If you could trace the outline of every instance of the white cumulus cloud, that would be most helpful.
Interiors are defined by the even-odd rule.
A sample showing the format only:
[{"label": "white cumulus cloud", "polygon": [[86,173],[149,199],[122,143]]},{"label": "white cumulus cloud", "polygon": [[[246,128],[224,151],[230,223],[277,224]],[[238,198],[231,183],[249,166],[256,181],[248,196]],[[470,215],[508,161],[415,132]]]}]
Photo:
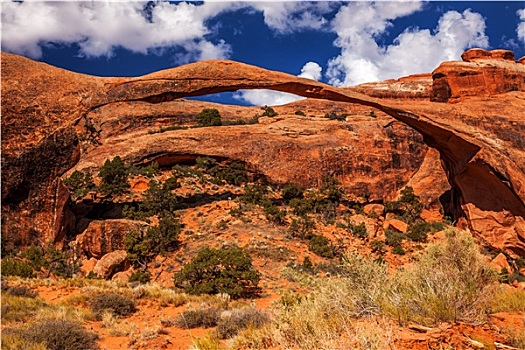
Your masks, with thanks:
[{"label": "white cumulus cloud", "polygon": [[396,78],[415,73],[430,72],[443,61],[459,59],[462,52],[468,47],[488,47],[488,38],[485,34],[485,22],[482,16],[467,9],[463,13],[449,11],[443,14],[434,30],[414,28],[408,28],[396,38],[392,44],[384,46],[378,45],[378,40],[391,26],[394,19],[414,13],[422,9],[422,4],[418,2],[377,2],[373,3],[355,2],[341,8],[331,24],[338,37],[334,44],[341,48],[341,53],[328,62],[327,74],[330,84],[338,86],[348,86],[368,82]]},{"label": "white cumulus cloud", "polygon": [[167,2],[157,2],[146,11],[145,2],[135,2],[94,1],[90,2],[7,2],[2,4],[2,49],[34,58],[40,58],[42,54],[42,47],[47,45],[77,43],[80,48],[79,54],[87,57],[112,56],[114,49],[118,47],[145,54],[154,50],[175,46],[186,50],[186,59],[226,58],[231,52],[231,46],[220,40],[213,42],[204,38],[211,31],[205,24],[206,20],[223,12],[236,9],[239,5],[223,2],[212,2],[199,5],[188,3],[171,4]]},{"label": "white cumulus cloud", "polygon": [[262,106],[266,105],[271,106],[281,105],[293,102],[299,100],[305,99],[305,98],[292,94],[277,91],[269,90],[262,90],[239,90],[234,93],[233,97],[238,100],[247,102],[252,105]]},{"label": "white cumulus cloud", "polygon": [[522,42],[522,43],[525,42],[525,8],[517,11],[517,14],[521,22],[518,25],[516,30],[518,37]]},{"label": "white cumulus cloud", "polygon": [[314,62],[307,62],[302,68],[299,77],[306,78],[318,81],[321,79],[322,75],[322,68],[318,63]]},{"label": "white cumulus cloud", "polygon": [[249,3],[254,9],[263,13],[264,21],[269,28],[280,34],[287,34],[309,29],[318,30],[327,27],[330,22],[323,16],[331,11],[336,4],[329,1],[305,2],[307,1],[266,1],[264,2],[251,2]]}]

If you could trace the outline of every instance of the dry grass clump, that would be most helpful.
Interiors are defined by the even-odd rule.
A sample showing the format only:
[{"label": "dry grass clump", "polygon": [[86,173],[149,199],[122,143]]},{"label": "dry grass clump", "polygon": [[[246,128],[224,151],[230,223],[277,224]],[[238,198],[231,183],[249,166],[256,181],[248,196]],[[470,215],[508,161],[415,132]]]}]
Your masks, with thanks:
[{"label": "dry grass clump", "polygon": [[521,290],[511,287],[507,285],[500,285],[495,289],[493,297],[489,300],[489,307],[492,312],[511,312],[515,311],[520,312],[525,312],[525,290]]},{"label": "dry grass clump", "polygon": [[250,327],[254,328],[258,328],[270,322],[270,317],[263,311],[258,310],[254,308],[245,308],[243,309],[236,309],[224,312],[221,317],[217,325],[217,331],[219,338],[223,339],[230,338],[236,335],[241,331]]},{"label": "dry grass clump", "polygon": [[225,349],[225,348],[218,337],[216,333],[217,332],[210,332],[203,337],[196,339],[195,340],[193,344],[190,348],[190,350],[221,350]]},{"label": "dry grass clump", "polygon": [[191,329],[200,327],[205,328],[209,328],[217,326],[218,322],[219,322],[221,310],[211,307],[202,309],[188,310],[183,312],[175,319],[174,324],[181,328],[186,329]]},{"label": "dry grass clump", "polygon": [[179,293],[171,289],[162,287],[156,284],[151,284],[149,283],[140,285],[132,289],[133,298],[138,299],[145,299],[152,300],[158,303],[163,307],[170,305],[174,305],[176,307],[181,306],[187,303],[189,299],[188,295],[184,293]]},{"label": "dry grass clump", "polygon": [[497,281],[496,273],[489,267],[485,258],[480,254],[479,249],[471,237],[451,233],[444,243],[431,245],[415,264],[412,268],[393,275],[387,283],[386,297],[382,304],[384,311],[393,315],[401,321],[413,321],[425,324],[433,324],[443,321],[462,321],[471,322],[480,320],[486,316],[485,299],[490,297],[493,286]]},{"label": "dry grass clump", "polygon": [[40,311],[49,307],[44,301],[38,298],[32,298],[20,296],[14,296],[7,293],[2,294],[1,303],[1,317],[2,323],[19,322],[24,322],[37,315]]},{"label": "dry grass clump", "polygon": [[[256,329],[248,329],[233,340],[238,349],[278,348],[327,349],[339,348],[384,349],[395,341],[392,328],[384,317],[391,316],[401,322],[412,321],[424,324],[433,324],[443,321],[478,321],[487,314],[487,299],[492,298],[494,286],[497,281],[496,274],[490,268],[471,237],[450,233],[445,243],[432,245],[409,269],[388,273],[386,265],[359,256],[349,255],[343,259],[341,276],[326,279],[292,276],[295,280],[302,281],[312,292],[305,296],[285,294],[274,308],[274,317],[271,323]],[[516,293],[516,301],[508,301],[514,311],[522,306]]]},{"label": "dry grass clump", "polygon": [[102,319],[103,313],[107,312],[111,312],[116,315],[121,316],[125,316],[129,315],[133,313],[137,310],[135,303],[132,299],[122,295],[114,293],[101,293],[94,296],[91,300],[91,309],[98,319]]},{"label": "dry grass clump", "polygon": [[2,332],[2,348],[21,349],[39,349],[43,348],[47,350],[95,350],[99,348],[96,342],[98,337],[93,333],[86,331],[80,323],[66,319],[51,319],[34,322],[25,327],[21,327],[6,329]]}]

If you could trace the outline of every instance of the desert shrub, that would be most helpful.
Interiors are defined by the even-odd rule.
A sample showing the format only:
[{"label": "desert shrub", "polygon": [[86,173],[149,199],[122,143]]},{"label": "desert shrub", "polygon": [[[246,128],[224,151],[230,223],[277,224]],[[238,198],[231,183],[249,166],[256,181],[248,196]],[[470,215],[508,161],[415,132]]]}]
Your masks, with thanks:
[{"label": "desert shrub", "polygon": [[443,223],[435,222],[416,222],[418,223],[413,223],[408,226],[407,237],[413,241],[418,242],[426,242],[428,233],[433,233],[441,230],[445,227]]},{"label": "desert shrub", "polygon": [[289,201],[289,206],[294,209],[293,210],[295,215],[303,217],[307,215],[309,213],[313,211],[313,203],[310,199],[306,198],[294,198]]},{"label": "desert shrub", "polygon": [[178,238],[181,231],[182,226],[178,218],[172,215],[171,215],[161,217],[158,226],[149,227],[146,233],[147,240],[150,240],[150,246],[152,253],[156,255],[171,252],[178,248],[180,242]]},{"label": "desert shrub", "polygon": [[1,268],[0,266],[2,276],[17,276],[25,278],[30,278],[34,277],[33,270],[31,266],[28,262],[8,257],[2,259],[1,264]]},{"label": "desert shrub", "polygon": [[145,272],[141,270],[137,270],[130,276],[129,281],[130,282],[138,282],[142,284],[144,284],[150,282],[151,278],[151,275],[147,272]]},{"label": "desert shrub", "polygon": [[494,295],[488,300],[490,311],[494,313],[497,312],[525,312],[525,291],[509,287],[505,285],[499,285],[496,289]]},{"label": "desert shrub", "polygon": [[225,167],[221,169],[221,171],[215,176],[218,178],[225,181],[226,183],[238,186],[248,181],[248,175],[243,162],[233,162]]},{"label": "desert shrub", "polygon": [[386,264],[382,264],[366,258],[354,254],[350,254],[342,257],[342,282],[348,291],[348,296],[345,298],[349,308],[349,313],[354,316],[375,315],[379,314],[381,310],[381,299],[384,292],[384,287],[385,283],[388,279],[388,268]]},{"label": "desert shrub", "polygon": [[477,246],[472,238],[462,235],[451,234],[444,243],[430,246],[416,263],[413,269],[399,274],[394,282],[395,286],[388,288],[393,294],[388,298],[397,305],[395,313],[399,317],[424,323],[434,323],[444,321],[472,321],[480,319],[484,313],[482,305],[483,298],[489,295],[491,286],[496,280],[496,274],[490,268],[485,258],[480,254]]},{"label": "desert shrub", "polygon": [[[67,319],[49,319],[35,322],[23,328],[17,328],[11,329],[6,332],[11,336],[18,338],[18,340],[30,346],[35,346],[35,344],[43,344],[47,350],[94,350],[99,348],[96,342],[98,338],[97,335],[84,329],[81,324]],[[4,338],[4,333],[1,337]],[[23,348],[28,350],[28,347]]]},{"label": "desert shrub", "polygon": [[308,246],[308,250],[322,257],[329,258],[333,258],[334,254],[333,248],[329,241],[326,237],[318,235],[313,235],[310,239]]},{"label": "desert shrub", "polygon": [[336,111],[332,111],[328,113],[326,113],[324,117],[331,120],[345,121],[348,114],[345,113],[339,114],[338,115]]},{"label": "desert shrub", "polygon": [[130,167],[130,173],[133,175],[141,175],[145,177],[150,178],[161,173],[160,165],[155,161],[146,166],[134,166]]},{"label": "desert shrub", "polygon": [[389,246],[393,247],[401,245],[402,241],[407,237],[402,233],[398,232],[388,229],[386,230],[385,231],[385,236],[386,238],[385,243]]},{"label": "desert shrub", "polygon": [[206,172],[215,167],[217,167],[218,164],[216,159],[209,157],[197,157],[195,161],[195,167],[200,170]]},{"label": "desert shrub", "polygon": [[129,232],[125,237],[124,243],[127,254],[127,258],[133,265],[145,267],[156,255],[174,251],[180,245],[179,237],[182,227],[178,218],[172,215],[168,215],[160,218],[158,226],[150,226],[145,233],[135,230]]},{"label": "desert shrub", "polygon": [[376,114],[375,111],[371,110],[369,114],[370,117],[375,118],[378,116]]},{"label": "desert shrub", "polygon": [[206,173],[213,177],[213,182],[220,184],[224,181],[226,183],[238,186],[248,181],[248,175],[243,162],[237,161],[232,162],[224,165],[219,164],[215,159],[207,157],[198,157],[196,160],[196,167]]},{"label": "desert shrub", "polygon": [[220,126],[222,125],[221,116],[218,110],[213,108],[212,109],[206,108],[201,111],[197,116],[197,120],[198,126]]},{"label": "desert shrub", "polygon": [[43,267],[47,267],[49,264],[45,256],[45,251],[43,248],[31,245],[26,251],[22,253],[22,257],[26,259],[33,269],[37,271]]},{"label": "desert shrub", "polygon": [[99,172],[99,176],[101,179],[100,190],[103,194],[111,196],[118,195],[123,193],[130,187],[127,181],[129,173],[129,169],[124,163],[118,155],[111,160],[107,159],[104,164],[101,168]]},{"label": "desert shrub", "polygon": [[327,200],[333,203],[338,203],[342,198],[344,194],[340,187],[340,183],[335,177],[331,177],[325,176],[323,180],[323,185],[321,188],[322,193],[324,194]]},{"label": "desert shrub", "polygon": [[64,250],[58,249],[53,245],[49,245],[45,250],[45,258],[47,262],[45,267],[49,269],[50,272],[57,276],[64,278],[70,278],[74,276],[80,269],[80,263],[79,258],[75,256],[74,252],[70,249]]},{"label": "desert shrub", "polygon": [[145,267],[150,260],[152,256],[150,249],[150,242],[146,238],[144,233],[136,230],[132,230],[126,234],[124,242],[127,255],[127,260],[135,266]]},{"label": "desert shrub", "polygon": [[259,204],[265,200],[268,192],[268,190],[266,186],[261,184],[250,184],[248,185],[247,185],[241,198],[244,202],[255,204]]},{"label": "desert shrub", "polygon": [[200,327],[204,328],[208,328],[217,326],[220,318],[220,310],[210,307],[211,308],[192,310],[188,310],[181,313],[175,320],[175,325],[181,328],[186,329],[191,329]]},{"label": "desert shrub", "polygon": [[409,224],[413,223],[420,215],[423,209],[423,204],[419,202],[419,197],[414,194],[412,187],[408,186],[401,190],[401,196],[398,201],[388,202],[385,203],[385,212],[391,212],[395,214],[402,220]]},{"label": "desert shrub", "polygon": [[219,338],[224,339],[230,338],[236,335],[241,331],[249,327],[253,327],[257,328],[269,322],[270,320],[269,316],[262,311],[252,308],[245,309],[240,309],[232,310],[229,316],[221,318],[217,326],[217,331]]},{"label": "desert shrub", "polygon": [[366,238],[368,235],[365,223],[363,221],[359,224],[355,224],[350,220],[346,217],[345,223],[337,222],[337,226],[342,228],[346,230],[354,236],[357,237],[362,238]]},{"label": "desert shrub", "polygon": [[301,186],[297,184],[290,184],[283,188],[283,189],[281,193],[282,197],[285,201],[289,201],[295,198],[303,198],[304,194],[304,188]]},{"label": "desert shrub", "polygon": [[39,311],[46,307],[45,302],[38,298],[25,296],[18,296],[12,295],[8,292],[2,292],[1,305],[1,318],[3,324],[11,322],[23,322],[34,316]]},{"label": "desert shrub", "polygon": [[272,117],[274,117],[278,115],[278,113],[271,107],[265,105],[265,106],[260,108],[264,111],[261,116]]},{"label": "desert shrub", "polygon": [[279,225],[283,225],[285,223],[286,211],[284,210],[278,209],[280,208],[272,204],[270,200],[270,205],[268,205],[264,206],[264,210],[266,217],[269,221],[273,222]]},{"label": "desert shrub", "polygon": [[351,231],[354,236],[361,238],[366,238],[368,235],[366,227],[364,222],[360,222],[362,223],[354,225],[351,227]]},{"label": "desert shrub", "polygon": [[2,339],[1,346],[2,350],[47,350],[47,349],[44,343],[40,343],[30,342],[21,338],[16,332],[11,329],[7,328],[2,331]]},{"label": "desert shrub", "polygon": [[370,246],[372,250],[372,252],[380,253],[384,253],[385,251],[385,243],[381,241],[375,240],[374,240],[370,242]]},{"label": "desert shrub", "polygon": [[94,190],[96,187],[93,181],[91,174],[82,172],[77,170],[75,170],[69,177],[63,180],[64,184],[67,186],[71,193],[74,200],[75,199],[85,196],[88,192]]},{"label": "desert shrub", "polygon": [[180,187],[179,183],[175,181],[167,181],[163,183],[155,180],[150,180],[148,189],[144,193],[143,202],[140,204],[139,211],[146,213],[148,216],[157,215],[171,215],[178,207],[178,200],[176,196],[172,191],[175,188]]},{"label": "desert shrub", "polygon": [[192,345],[191,350],[225,350],[226,348],[221,342],[217,335],[215,331],[211,331],[206,334],[202,337],[195,339]]},{"label": "desert shrub", "polygon": [[96,294],[96,295],[92,297],[91,302],[91,309],[94,314],[100,319],[104,312],[109,312],[115,315],[120,316],[126,316],[134,313],[137,309],[134,301],[127,297],[116,293],[106,292]]},{"label": "desert shrub", "polygon": [[400,255],[405,255],[406,253],[406,252],[402,246],[401,244],[396,244],[398,245],[393,246],[392,251],[393,254]]},{"label": "desert shrub", "polygon": [[297,111],[296,110],[294,114],[296,115],[305,116],[307,115],[303,112],[304,111],[298,110]]},{"label": "desert shrub", "polygon": [[253,267],[251,257],[241,248],[236,247],[220,250],[205,248],[198,252],[197,256],[195,257],[179,271],[175,275],[175,285],[184,289],[188,294],[210,294],[225,293],[229,294],[232,298],[249,297],[259,292],[258,284],[260,279],[260,273]]},{"label": "desert shrub", "polygon": [[305,216],[306,217],[300,217],[299,220],[293,219],[287,231],[287,234],[292,237],[295,237],[303,239],[310,239],[312,235],[312,231],[315,226],[315,224],[313,220]]},{"label": "desert shrub", "polygon": [[508,327],[505,329],[503,331],[507,339],[507,343],[515,349],[525,349],[525,324],[523,324],[524,327],[520,327],[516,328],[512,327]]},{"label": "desert shrub", "polygon": [[19,297],[32,298],[36,298],[38,295],[38,293],[34,291],[30,288],[26,286],[9,286],[4,292],[12,296]]}]

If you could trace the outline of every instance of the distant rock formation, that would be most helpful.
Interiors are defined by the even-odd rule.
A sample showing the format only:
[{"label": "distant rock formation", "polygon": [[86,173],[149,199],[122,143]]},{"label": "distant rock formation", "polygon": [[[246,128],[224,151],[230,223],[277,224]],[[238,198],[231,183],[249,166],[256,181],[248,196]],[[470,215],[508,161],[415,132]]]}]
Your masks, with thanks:
[{"label": "distant rock formation", "polygon": [[[272,128],[295,126],[292,122],[257,126],[264,137],[257,138],[239,126],[224,128],[206,128],[163,133],[153,136],[143,132],[130,132],[134,127],[104,128],[103,124],[111,121],[115,125],[132,122],[136,118],[153,118],[156,107],[181,98],[242,89],[269,89],[287,92],[310,98],[352,103],[381,111],[419,132],[427,145],[438,150],[451,190],[451,208],[458,217],[464,217],[469,227],[483,239],[497,249],[505,249],[515,255],[525,256],[525,120],[522,112],[525,108],[525,65],[504,59],[507,53],[481,60],[479,53],[466,55],[466,59],[475,61],[445,63],[433,72],[433,99],[441,101],[456,98],[455,104],[436,103],[421,99],[375,98],[347,89],[339,89],[318,82],[231,61],[203,61],[135,78],[98,78],[70,72],[18,56],[2,53],[2,232],[9,242],[27,244],[39,240],[61,243],[64,239],[67,216],[65,209],[69,194],[58,178],[75,166],[84,168],[101,166],[104,160],[118,154],[132,162],[145,162],[155,159],[185,156],[190,150],[217,156],[222,154],[257,165],[278,180],[289,180],[286,171],[271,173],[276,166],[285,167],[287,162],[275,163],[278,158],[260,159],[256,151],[248,152],[248,148],[257,145],[265,147],[261,140],[278,140],[282,149],[276,154],[296,154],[293,149],[301,146],[290,135]],[[334,164],[326,162],[325,169],[344,168],[345,164],[335,165],[341,154],[352,153],[353,149],[342,147],[346,141],[359,136],[366,128],[345,131],[321,127],[311,131],[314,144],[324,132],[331,133],[342,145],[333,157]],[[413,160],[421,163],[426,152],[418,144],[417,136],[405,131],[398,134],[410,141],[403,146],[420,153]],[[89,129],[92,147],[83,151],[78,140]],[[375,155],[370,151],[357,156],[360,162]],[[413,171],[404,178],[405,183],[420,165],[406,164]],[[371,167],[362,170],[380,173],[386,170]],[[366,143],[373,140],[374,135],[359,140]],[[476,80],[485,74],[492,79]],[[495,93],[500,93],[497,100],[490,97]],[[378,144],[374,150],[378,152],[383,148]],[[276,155],[273,150],[262,155]],[[98,120],[98,127],[91,124],[93,120]],[[108,136],[115,136],[109,143]]]},{"label": "distant rock formation", "polygon": [[489,51],[481,49],[471,49],[462,54],[463,62],[444,62],[432,73],[433,83],[432,89],[433,101],[440,102],[446,102],[450,99],[457,99],[466,96],[488,96],[513,91],[525,91],[525,66],[523,58],[515,63],[513,51],[503,50],[495,50]]}]

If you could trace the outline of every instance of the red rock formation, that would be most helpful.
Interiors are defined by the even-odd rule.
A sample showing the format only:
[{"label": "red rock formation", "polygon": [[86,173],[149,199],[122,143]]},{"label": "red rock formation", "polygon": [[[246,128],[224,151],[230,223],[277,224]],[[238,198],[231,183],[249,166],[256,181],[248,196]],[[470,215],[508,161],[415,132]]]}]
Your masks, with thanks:
[{"label": "red rock formation", "polygon": [[112,252],[105,255],[98,261],[93,269],[93,273],[99,277],[105,279],[110,279],[114,274],[118,272],[123,271],[130,267],[126,259],[127,255],[125,250],[117,250]]},{"label": "red rock formation", "polygon": [[378,82],[366,83],[358,85],[354,87],[344,89],[361,93],[372,97],[383,98],[410,99],[427,99],[432,97],[432,74],[416,74],[394,80],[394,79]]},{"label": "red rock formation", "polygon": [[512,51],[504,50],[498,50],[488,51],[481,49],[472,49],[465,52],[462,56],[463,62],[444,62],[432,73],[433,83],[433,100],[437,102],[445,102],[451,99],[457,99],[464,96],[487,96],[512,91],[525,91],[525,66],[518,64],[514,61],[514,55]]},{"label": "red rock formation", "polygon": [[[57,200],[58,177],[78,161],[79,149],[74,126],[83,123],[89,126],[89,117],[103,108],[119,108],[130,103],[151,104],[162,103],[183,97],[244,89],[270,89],[293,93],[306,97],[358,104],[384,112],[421,133],[425,142],[438,150],[452,190],[453,208],[458,215],[465,215],[471,228],[489,243],[509,249],[512,253],[525,256],[525,204],[525,158],[523,140],[525,125],[521,112],[525,109],[523,65],[509,61],[479,60],[472,62],[444,64],[433,73],[435,87],[440,81],[450,88],[450,96],[463,96],[455,105],[421,101],[379,100],[351,91],[336,88],[317,82],[230,61],[206,61],[179,67],[136,78],[94,78],[68,72],[12,55],[2,54],[3,93],[2,98],[2,185],[3,231],[26,239],[21,241],[27,243],[32,239],[60,240],[63,201]],[[234,139],[227,135],[238,127],[225,128],[210,128],[161,134],[157,137],[145,134],[114,135],[129,149],[93,146],[89,151],[91,162],[84,158],[84,167],[102,165],[101,161],[118,153],[133,161],[146,161],[160,156],[173,157],[168,146],[181,142],[181,149],[192,150],[200,148],[213,155],[230,145],[246,142],[242,128],[237,131],[240,138]],[[270,128],[282,126],[276,123],[258,127],[262,133],[280,133],[281,154],[287,154],[289,147],[296,147],[288,135]],[[258,159],[254,151],[249,161],[253,164],[273,163],[274,158]],[[348,132],[317,129],[318,133],[333,132],[336,137],[349,138]],[[514,90],[514,85],[520,90],[498,96],[497,100],[484,96]],[[327,155],[335,161],[344,153],[353,150],[340,148],[340,154]],[[93,143],[105,143],[95,128]],[[513,128],[500,128],[494,123],[484,123],[490,119]],[[233,158],[242,159],[241,152],[230,151]],[[34,238],[28,235],[29,229],[33,229]],[[331,169],[335,163],[327,163],[326,168]],[[274,168],[278,164],[268,164],[267,169]],[[144,146],[148,146],[148,154],[145,158]],[[490,78],[478,80],[484,75]],[[140,113],[134,109],[128,113]],[[132,142],[121,141],[132,138]],[[245,152],[247,145],[240,148]]]},{"label": "red rock formation", "polygon": [[124,239],[127,233],[133,230],[141,231],[146,229],[148,224],[144,222],[121,219],[97,220],[92,221],[84,232],[76,237],[75,241],[69,244],[76,246],[77,250],[83,253],[86,257],[99,259],[112,251],[125,249]]}]

